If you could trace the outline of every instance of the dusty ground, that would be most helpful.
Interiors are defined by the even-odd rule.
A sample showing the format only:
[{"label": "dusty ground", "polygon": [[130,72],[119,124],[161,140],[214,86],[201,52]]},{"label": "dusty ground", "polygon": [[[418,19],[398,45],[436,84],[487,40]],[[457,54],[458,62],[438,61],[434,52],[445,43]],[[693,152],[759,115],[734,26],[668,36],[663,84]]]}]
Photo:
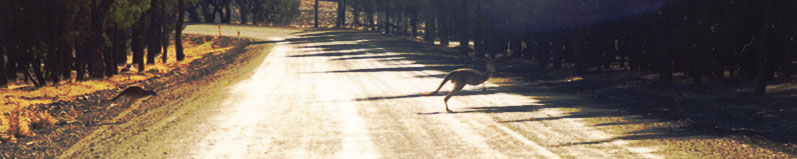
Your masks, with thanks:
[{"label": "dusty ground", "polygon": [[[3,157],[40,158],[58,157],[63,158],[794,158],[790,145],[768,145],[760,143],[778,143],[734,136],[695,128],[694,121],[664,118],[637,111],[601,98],[576,95],[580,90],[518,80],[504,74],[487,84],[488,90],[483,92],[477,87],[468,87],[449,102],[454,113],[444,112],[442,99],[449,86],[438,96],[419,96],[418,93],[434,90],[446,72],[463,66],[482,67],[465,56],[455,55],[447,49],[371,33],[335,30],[304,31],[293,29],[223,26],[222,34],[234,37],[240,30],[242,37],[256,39],[251,44],[230,54],[222,54],[205,59],[194,67],[148,81],[158,87],[161,94],[131,106],[105,107],[108,103],[98,102],[102,94],[74,101],[93,117],[52,130],[61,136],[39,137],[13,145],[1,145]],[[192,25],[187,28],[186,33],[217,35],[216,25]]]}]

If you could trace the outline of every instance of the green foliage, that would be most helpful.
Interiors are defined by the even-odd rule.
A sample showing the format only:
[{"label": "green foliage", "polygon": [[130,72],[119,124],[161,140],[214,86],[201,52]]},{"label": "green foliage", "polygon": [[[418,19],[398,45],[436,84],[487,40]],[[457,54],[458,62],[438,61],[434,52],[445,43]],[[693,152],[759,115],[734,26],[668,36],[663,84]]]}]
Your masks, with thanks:
[{"label": "green foliage", "polygon": [[113,6],[109,16],[109,22],[117,25],[122,28],[128,28],[134,24],[136,20],[146,12],[150,7],[150,0],[123,0],[121,1],[116,1]]},{"label": "green foliage", "polygon": [[300,14],[299,8],[300,2],[297,0],[260,0],[262,5],[255,8],[256,18],[261,18],[267,23],[272,24],[276,26],[282,26],[290,24],[290,22],[297,18]]}]

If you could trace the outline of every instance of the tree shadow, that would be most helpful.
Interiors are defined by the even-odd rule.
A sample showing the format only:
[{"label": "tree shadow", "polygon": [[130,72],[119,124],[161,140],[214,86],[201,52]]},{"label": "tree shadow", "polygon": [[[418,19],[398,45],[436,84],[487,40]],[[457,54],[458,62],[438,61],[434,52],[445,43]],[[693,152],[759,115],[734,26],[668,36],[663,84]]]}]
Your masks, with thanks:
[{"label": "tree shadow", "polygon": [[455,69],[460,67],[448,66],[427,66],[425,67],[406,67],[384,68],[375,68],[361,69],[339,70],[334,71],[316,72],[314,73],[352,73],[371,72],[390,72],[411,71],[417,71],[436,70],[441,71],[446,70],[450,70]]},{"label": "tree shadow", "polygon": [[[406,98],[425,97],[419,93],[416,94],[399,95],[395,96],[380,96],[372,97],[358,98],[354,100],[356,101],[367,101],[386,100],[399,99]],[[493,88],[488,87],[486,91],[476,90],[464,90],[456,93],[456,96],[461,96],[482,95],[499,93],[501,92],[497,91]],[[445,96],[450,92],[448,91],[439,91],[439,92],[432,95],[426,95],[429,96]]]},{"label": "tree shadow", "polygon": [[267,44],[276,43],[283,42],[285,41],[279,40],[277,41],[258,41],[250,42],[246,44],[247,46],[250,45]]},{"label": "tree shadow", "polygon": [[[601,101],[593,101],[589,98],[579,97],[580,102],[565,98],[558,98],[564,94],[579,94],[589,96],[596,91],[602,91],[599,83],[593,84],[588,82],[591,76],[581,76],[583,80],[568,80],[574,76],[572,72],[543,70],[538,72],[543,75],[528,73],[542,69],[526,67],[500,68],[500,69],[527,73],[522,75],[529,76],[526,80],[535,82],[515,83],[500,83],[501,87],[491,87],[489,92],[469,91],[460,92],[456,96],[462,96],[501,93],[516,94],[536,99],[540,105],[523,105],[468,107],[461,111],[450,112],[450,114],[474,113],[534,112],[546,108],[575,108],[580,110],[563,116],[555,117],[531,118],[523,118],[514,120],[498,121],[504,123],[533,122],[573,118],[578,119],[609,117],[623,117],[638,116],[668,119],[658,111],[667,114],[672,113],[670,109],[659,111],[655,105],[669,104],[673,106],[676,102],[645,99],[630,106],[618,106],[611,102]],[[345,30],[324,30],[299,33],[297,38],[284,40],[291,44],[300,44],[350,41],[345,44],[324,44],[312,47],[327,51],[335,51],[343,53],[335,53],[300,55],[296,57],[330,56],[335,61],[359,60],[398,61],[416,64],[433,65],[428,67],[366,68],[343,70],[336,70],[311,73],[350,73],[435,70],[448,71],[465,66],[480,69],[484,65],[479,62],[475,62],[468,56],[452,49],[438,47],[428,43],[420,43],[404,39],[387,37],[378,33],[349,31]],[[649,128],[636,132],[621,135],[611,139],[564,144],[558,146],[597,144],[619,140],[666,139],[685,139],[701,136],[717,134],[712,125],[688,124],[677,128],[684,131],[674,131],[672,127]],[[357,99],[359,101],[385,100],[422,97],[418,94],[404,94],[404,95],[369,97]],[[592,126],[616,126],[652,123],[647,121],[631,119],[631,121],[601,123]],[[416,78],[443,78],[446,74],[431,74],[429,75],[417,75]],[[563,85],[578,85],[580,88],[566,89],[549,89],[544,87],[556,87]],[[420,115],[448,114],[448,112],[429,112],[416,114]],[[694,119],[698,120],[715,120],[719,118],[707,117]],[[635,94],[621,94],[628,98],[636,98]],[[437,96],[443,96],[448,92],[440,92]],[[792,92],[788,92],[776,95],[783,96]],[[591,111],[589,110],[613,110],[611,111]],[[703,114],[692,114],[692,116],[703,116]],[[706,109],[704,108],[688,108],[692,109]],[[613,111],[620,109],[624,112]],[[688,112],[673,112],[677,113],[690,113]],[[380,54],[388,52],[392,54]],[[539,98],[546,96],[552,97]]]},{"label": "tree shadow", "polygon": [[366,54],[369,52],[358,51],[356,52],[337,53],[321,53],[309,54],[295,55],[291,55],[287,57],[320,57],[339,56],[345,56],[362,55]]},{"label": "tree shadow", "polygon": [[[333,56],[342,56],[332,60],[354,60],[371,59],[393,61],[410,61],[416,64],[448,64],[460,66],[464,65],[479,66],[483,65],[478,62],[473,62],[470,57],[463,55],[451,50],[434,47],[430,44],[425,44],[398,38],[389,38],[379,33],[362,32],[358,32],[346,30],[324,30],[320,31],[302,32],[295,34],[299,37],[283,40],[291,44],[323,43],[320,45],[304,46],[308,48],[317,48],[325,51],[344,52],[342,53],[332,53],[312,55],[296,55],[291,57]],[[345,52],[358,52],[372,54],[371,56],[358,56],[363,54],[348,54]],[[377,55],[386,52],[396,53],[398,55]],[[322,44],[328,42],[347,42],[340,44]]]},{"label": "tree shadow", "polygon": [[563,116],[550,117],[538,118],[532,118],[515,120],[501,121],[497,121],[500,123],[504,123],[523,122],[530,122],[539,121],[552,120],[556,120],[570,118],[587,118],[608,117],[614,117],[623,116],[625,115],[608,112],[598,111],[578,111],[580,112],[576,112]]},{"label": "tree shadow", "polygon": [[619,140],[640,140],[663,139],[679,139],[683,140],[692,139],[707,139],[711,136],[702,135],[694,132],[684,131],[674,131],[668,128],[649,128],[643,130],[631,132],[620,136],[607,139],[579,142],[568,143],[553,145],[553,147],[560,147],[582,145],[587,145],[607,143]]}]

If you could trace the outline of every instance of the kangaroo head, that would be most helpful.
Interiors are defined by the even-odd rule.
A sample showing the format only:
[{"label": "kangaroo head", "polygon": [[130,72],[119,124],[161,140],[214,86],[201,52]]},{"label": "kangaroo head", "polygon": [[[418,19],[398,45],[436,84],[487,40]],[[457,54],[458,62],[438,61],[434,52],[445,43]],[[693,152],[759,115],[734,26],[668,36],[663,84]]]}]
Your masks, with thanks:
[{"label": "kangaroo head", "polygon": [[157,93],[154,91],[146,91],[146,93],[144,94],[148,95],[157,96]]},{"label": "kangaroo head", "polygon": [[486,72],[493,73],[491,72],[495,72],[495,66],[494,62],[490,61],[492,62],[488,62],[485,66],[486,68]]},{"label": "kangaroo head", "polygon": [[495,72],[497,62],[505,58],[489,58],[485,60],[485,62],[486,72],[491,73]]}]

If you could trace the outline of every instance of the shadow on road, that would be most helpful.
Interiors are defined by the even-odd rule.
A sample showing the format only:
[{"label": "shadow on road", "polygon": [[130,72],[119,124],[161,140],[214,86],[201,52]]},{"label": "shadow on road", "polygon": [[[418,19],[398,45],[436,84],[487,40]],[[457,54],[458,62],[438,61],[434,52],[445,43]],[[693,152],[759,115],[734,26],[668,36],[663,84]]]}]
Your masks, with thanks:
[{"label": "shadow on road", "polygon": [[[339,42],[346,42],[342,44],[323,44],[312,47],[325,51],[334,51],[334,53],[322,53],[292,56],[298,58],[304,58],[318,56],[334,56],[333,61],[357,60],[369,59],[383,61],[398,61],[415,64],[432,65],[424,67],[373,68],[342,70],[333,70],[310,73],[364,73],[390,71],[416,71],[433,70],[448,71],[465,66],[479,68],[483,68],[481,63],[473,61],[472,58],[454,49],[443,48],[427,43],[421,43],[401,38],[389,37],[379,33],[342,30],[332,30],[327,29],[318,31],[306,31],[297,34],[298,38],[284,40],[292,44]],[[571,81],[560,81],[549,79],[540,79],[532,84],[526,83],[498,83],[501,87],[491,87],[489,92],[471,91],[458,92],[457,96],[481,95],[499,93],[508,93],[522,95],[538,101],[541,105],[498,106],[470,107],[462,111],[450,112],[428,112],[416,113],[421,115],[480,113],[532,112],[547,108],[574,108],[578,111],[562,116],[538,118],[530,118],[501,121],[501,123],[534,122],[571,118],[576,119],[583,119],[609,117],[620,117],[629,118],[629,121],[620,121],[596,124],[592,126],[622,126],[640,124],[651,124],[657,121],[632,120],[640,116],[651,116],[650,111],[626,111],[624,110],[655,109],[643,101],[631,106],[636,108],[621,107],[605,102],[596,102],[585,99],[576,99],[581,101],[559,97],[564,94],[585,93],[579,90],[558,90],[548,89],[542,87],[554,85],[566,85]],[[669,139],[682,140],[693,139],[699,137],[709,137],[727,135],[723,133],[718,134],[707,128],[711,125],[699,124],[692,122],[673,127],[662,127],[652,126],[643,130],[631,132],[611,139],[596,141],[558,145],[562,146],[586,144],[597,144],[619,140]],[[358,101],[371,100],[386,100],[422,97],[417,94],[408,94],[393,96],[377,96],[358,99]],[[499,68],[499,72],[529,72],[528,68]],[[433,74],[431,75],[417,75],[416,78],[443,78],[446,74]],[[441,92],[434,96],[443,96],[448,92]],[[652,115],[652,118],[659,118],[659,115]],[[388,52],[392,54],[384,54]]]},{"label": "shadow on road", "polygon": [[691,132],[681,131],[672,131],[671,129],[663,128],[652,128],[639,131],[635,131],[622,136],[615,137],[607,139],[592,141],[581,142],[569,143],[554,145],[554,147],[561,147],[568,146],[583,145],[600,144],[607,143],[620,140],[638,140],[661,139],[679,139],[683,140],[694,139],[706,139],[710,137]]}]

